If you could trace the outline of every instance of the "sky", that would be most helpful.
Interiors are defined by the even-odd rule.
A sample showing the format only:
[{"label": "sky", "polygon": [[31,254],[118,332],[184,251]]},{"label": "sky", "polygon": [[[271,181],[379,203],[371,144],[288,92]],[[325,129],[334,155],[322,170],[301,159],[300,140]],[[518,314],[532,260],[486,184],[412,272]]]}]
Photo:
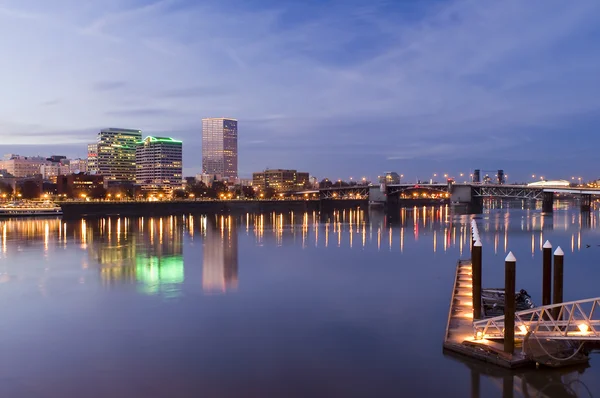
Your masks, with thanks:
[{"label": "sky", "polygon": [[600,3],[596,0],[503,0],[118,0],[0,0],[0,154],[86,156],[86,146],[102,127],[140,128],[145,135],[171,136],[184,141],[184,175],[200,173],[202,117],[233,117],[239,120],[239,171],[241,178],[266,168],[292,168],[309,172],[319,178],[374,178],[386,171],[398,171],[408,181],[431,178],[432,174],[456,176],[476,170],[504,169],[511,182],[531,180],[533,175],[549,178],[600,178],[598,159],[600,144]]}]

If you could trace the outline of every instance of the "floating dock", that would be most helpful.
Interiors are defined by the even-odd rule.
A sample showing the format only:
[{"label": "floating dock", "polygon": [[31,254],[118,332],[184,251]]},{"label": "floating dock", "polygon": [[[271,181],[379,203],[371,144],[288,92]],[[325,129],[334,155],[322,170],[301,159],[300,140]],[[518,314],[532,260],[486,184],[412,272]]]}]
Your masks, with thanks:
[{"label": "floating dock", "polygon": [[446,332],[443,345],[444,349],[473,358],[511,369],[536,364],[532,360],[528,359],[518,347],[512,355],[503,351],[503,343],[483,339],[475,340],[474,335],[473,321],[472,272],[472,264],[470,260],[460,260],[457,265],[448,318]]}]

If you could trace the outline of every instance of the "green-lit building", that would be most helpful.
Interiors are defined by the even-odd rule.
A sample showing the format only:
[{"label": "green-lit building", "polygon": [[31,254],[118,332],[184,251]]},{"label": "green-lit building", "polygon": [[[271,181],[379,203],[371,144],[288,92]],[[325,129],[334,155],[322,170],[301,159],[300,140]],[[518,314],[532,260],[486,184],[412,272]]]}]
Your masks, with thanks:
[{"label": "green-lit building", "polygon": [[142,140],[137,142],[135,156],[136,169],[135,176],[136,183],[143,191],[159,191],[170,192],[175,189],[182,187],[182,142],[169,137],[154,137],[150,136]]},{"label": "green-lit building", "polygon": [[142,134],[141,130],[136,130],[117,128],[110,128],[99,131],[96,144],[88,145],[88,161],[93,164],[91,172],[104,176],[104,181],[109,184],[114,182],[119,183],[132,183],[135,181],[136,169],[135,165],[136,159],[136,143],[142,139]]}]

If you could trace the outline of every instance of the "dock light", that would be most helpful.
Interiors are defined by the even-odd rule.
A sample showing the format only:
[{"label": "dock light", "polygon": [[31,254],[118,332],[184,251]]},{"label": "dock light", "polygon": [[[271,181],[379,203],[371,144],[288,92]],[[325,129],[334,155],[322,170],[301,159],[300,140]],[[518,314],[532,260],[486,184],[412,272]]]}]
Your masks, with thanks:
[{"label": "dock light", "polygon": [[588,325],[586,324],[579,324],[578,327],[579,331],[583,333],[587,333],[589,329]]},{"label": "dock light", "polygon": [[476,334],[476,338],[477,340],[481,340],[483,337],[483,333],[481,331],[477,331]]},{"label": "dock light", "polygon": [[521,325],[520,324],[519,329],[521,332],[521,333],[526,334],[527,332],[527,327],[525,325]]}]

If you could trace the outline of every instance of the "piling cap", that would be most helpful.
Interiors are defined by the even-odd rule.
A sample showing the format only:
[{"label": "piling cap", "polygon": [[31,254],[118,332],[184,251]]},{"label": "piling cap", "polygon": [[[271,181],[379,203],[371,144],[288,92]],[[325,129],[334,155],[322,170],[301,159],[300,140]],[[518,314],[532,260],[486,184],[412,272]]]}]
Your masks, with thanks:
[{"label": "piling cap", "polygon": [[552,245],[548,240],[544,243],[543,248],[546,249],[551,249],[552,247]]},{"label": "piling cap", "polygon": [[474,244],[474,246],[481,247],[482,245],[481,241],[478,239],[477,239]]},{"label": "piling cap", "polygon": [[505,259],[506,262],[516,262],[516,259],[512,252],[513,251],[509,252],[506,258]]},{"label": "piling cap", "polygon": [[561,246],[558,246],[554,253],[555,256],[564,256],[564,252],[563,251],[560,247]]}]

